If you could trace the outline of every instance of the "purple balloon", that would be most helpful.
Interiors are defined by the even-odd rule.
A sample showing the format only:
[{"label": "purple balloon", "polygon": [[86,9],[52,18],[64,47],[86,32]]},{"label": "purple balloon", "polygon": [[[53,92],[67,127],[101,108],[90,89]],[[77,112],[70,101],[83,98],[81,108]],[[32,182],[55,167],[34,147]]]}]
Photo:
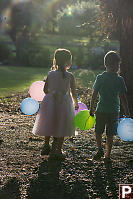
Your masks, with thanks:
[{"label": "purple balloon", "polygon": [[78,110],[75,110],[75,115],[82,110],[88,110],[87,106],[83,103],[82,102],[78,102],[79,108]]}]

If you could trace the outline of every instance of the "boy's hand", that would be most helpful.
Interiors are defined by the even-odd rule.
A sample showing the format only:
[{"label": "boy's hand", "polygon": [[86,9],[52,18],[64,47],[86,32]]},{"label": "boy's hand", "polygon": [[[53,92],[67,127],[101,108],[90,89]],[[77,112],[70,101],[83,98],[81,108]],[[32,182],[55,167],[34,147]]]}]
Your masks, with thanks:
[{"label": "boy's hand", "polygon": [[95,103],[95,102],[97,98],[98,92],[94,90],[92,96],[90,103],[90,116],[94,116],[95,111],[95,107],[94,109],[95,105],[94,107]]},{"label": "boy's hand", "polygon": [[126,114],[125,116],[126,118],[130,118],[132,116],[130,114]]},{"label": "boy's hand", "polygon": [[130,110],[126,110],[125,112],[125,116],[124,114],[123,117],[130,118],[131,116],[130,112],[128,111]]},{"label": "boy's hand", "polygon": [[125,93],[121,93],[120,96],[120,100],[123,106],[126,117],[131,117],[129,109],[128,104],[127,98]]}]

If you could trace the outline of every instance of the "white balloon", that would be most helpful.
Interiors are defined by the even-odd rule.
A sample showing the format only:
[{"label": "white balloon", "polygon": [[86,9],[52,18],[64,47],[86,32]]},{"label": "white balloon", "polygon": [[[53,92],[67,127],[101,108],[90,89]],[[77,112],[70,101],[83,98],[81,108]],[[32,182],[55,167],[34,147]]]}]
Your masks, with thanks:
[{"label": "white balloon", "polygon": [[117,132],[120,138],[125,141],[133,141],[133,119],[129,118],[124,118],[118,125]]}]

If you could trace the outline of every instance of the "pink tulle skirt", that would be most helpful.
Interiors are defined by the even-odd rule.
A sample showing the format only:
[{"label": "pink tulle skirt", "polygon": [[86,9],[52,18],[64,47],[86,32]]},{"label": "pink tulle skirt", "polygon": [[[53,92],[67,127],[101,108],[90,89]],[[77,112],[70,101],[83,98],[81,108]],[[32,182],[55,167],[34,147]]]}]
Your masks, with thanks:
[{"label": "pink tulle skirt", "polygon": [[75,130],[74,119],[75,115],[74,111],[74,107],[71,95],[69,94],[63,96],[62,101],[60,104],[51,93],[48,93],[44,98],[40,106],[40,108],[36,117],[34,125],[32,132],[33,134],[41,136],[47,136],[62,137],[75,135]]}]

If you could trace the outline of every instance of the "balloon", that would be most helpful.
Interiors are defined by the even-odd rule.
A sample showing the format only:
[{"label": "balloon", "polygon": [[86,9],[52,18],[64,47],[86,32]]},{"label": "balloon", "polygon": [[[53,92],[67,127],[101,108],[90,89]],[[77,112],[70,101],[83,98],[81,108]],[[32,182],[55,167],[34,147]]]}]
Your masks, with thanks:
[{"label": "balloon", "polygon": [[125,141],[133,141],[133,119],[129,118],[126,118],[122,119],[118,125],[117,130],[117,132],[120,138]]},{"label": "balloon", "polygon": [[89,110],[83,110],[79,112],[78,112],[75,117],[75,126],[81,130],[88,130],[94,126],[95,122],[95,116],[90,116]]},{"label": "balloon", "polygon": [[45,83],[46,82],[41,81],[37,81],[33,83],[32,83],[29,90],[29,93],[31,97],[32,98],[37,101],[42,101],[45,95],[44,91],[43,90]]},{"label": "balloon", "polygon": [[39,107],[39,103],[35,100],[31,98],[25,98],[21,103],[20,107],[22,112],[26,115],[32,115],[36,113],[38,111]]},{"label": "balloon", "polygon": [[82,102],[78,102],[79,108],[78,110],[75,110],[75,115],[82,110],[88,110],[87,106],[83,103]]}]

